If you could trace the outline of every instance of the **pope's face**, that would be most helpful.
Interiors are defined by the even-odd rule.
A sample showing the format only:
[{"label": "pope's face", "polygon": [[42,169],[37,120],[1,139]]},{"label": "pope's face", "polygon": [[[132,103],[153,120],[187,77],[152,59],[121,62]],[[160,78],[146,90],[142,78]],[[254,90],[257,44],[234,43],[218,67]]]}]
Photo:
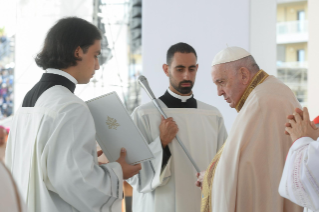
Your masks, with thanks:
[{"label": "pope's face", "polygon": [[212,79],[214,83],[215,83],[217,87],[217,91],[219,96],[223,96],[225,100],[229,105],[231,108],[235,108],[241,97],[242,96],[245,89],[245,85],[243,85],[240,79],[240,73],[239,73],[235,70],[227,70],[227,68],[225,64],[219,64],[221,65],[216,65],[212,67]]},{"label": "pope's face", "polygon": [[98,55],[100,54],[101,50],[101,41],[99,40],[95,40],[94,44],[90,46],[86,52],[85,54],[81,49],[80,51],[80,55],[81,61],[76,62],[78,63],[79,70],[76,78],[79,84],[84,84],[88,83],[95,73],[95,70],[98,70],[100,67],[98,59]]},{"label": "pope's face", "polygon": [[180,95],[190,95],[192,92],[192,88],[194,84],[198,67],[197,60],[197,59],[194,53],[185,53],[175,52],[174,56],[170,65],[168,65],[164,64],[163,67],[164,71],[169,78],[170,82],[170,89],[174,92]]}]

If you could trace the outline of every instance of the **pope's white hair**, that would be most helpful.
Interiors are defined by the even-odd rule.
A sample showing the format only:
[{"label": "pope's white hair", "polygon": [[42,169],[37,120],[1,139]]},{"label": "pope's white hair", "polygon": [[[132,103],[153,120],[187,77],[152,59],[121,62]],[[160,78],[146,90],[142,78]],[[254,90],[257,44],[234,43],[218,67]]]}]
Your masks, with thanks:
[{"label": "pope's white hair", "polygon": [[227,70],[231,70],[236,71],[242,67],[244,67],[248,69],[251,73],[257,73],[260,69],[254,58],[250,54],[250,56],[245,57],[236,61],[231,62],[227,63],[226,64]]}]

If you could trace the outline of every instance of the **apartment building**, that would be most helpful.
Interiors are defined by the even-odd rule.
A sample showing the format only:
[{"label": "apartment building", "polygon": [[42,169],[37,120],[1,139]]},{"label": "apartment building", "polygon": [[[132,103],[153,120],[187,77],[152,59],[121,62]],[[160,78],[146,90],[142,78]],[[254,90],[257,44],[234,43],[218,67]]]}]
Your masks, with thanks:
[{"label": "apartment building", "polygon": [[308,76],[308,38],[309,40],[308,31],[308,1],[302,0],[278,0],[277,11],[277,76],[292,89],[302,106],[307,106],[308,98],[307,88]]}]

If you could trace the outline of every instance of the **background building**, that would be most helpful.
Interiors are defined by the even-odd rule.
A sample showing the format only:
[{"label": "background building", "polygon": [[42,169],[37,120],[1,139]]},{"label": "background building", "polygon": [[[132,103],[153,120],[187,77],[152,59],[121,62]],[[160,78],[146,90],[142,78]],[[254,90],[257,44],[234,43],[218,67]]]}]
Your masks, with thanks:
[{"label": "background building", "polygon": [[290,87],[295,94],[302,106],[307,106],[308,98],[307,92],[308,70],[308,1],[278,1],[277,10],[277,76]]}]

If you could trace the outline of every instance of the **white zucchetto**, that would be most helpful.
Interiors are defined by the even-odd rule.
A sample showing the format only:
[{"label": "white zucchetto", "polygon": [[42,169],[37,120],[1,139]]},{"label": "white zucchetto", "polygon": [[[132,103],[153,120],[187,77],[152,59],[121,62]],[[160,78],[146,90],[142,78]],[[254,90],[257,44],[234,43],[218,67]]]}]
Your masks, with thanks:
[{"label": "white zucchetto", "polygon": [[232,47],[228,47],[219,52],[214,58],[212,62],[212,66],[225,63],[236,61],[243,58],[251,55],[249,52],[244,49],[239,47],[234,46]]}]

